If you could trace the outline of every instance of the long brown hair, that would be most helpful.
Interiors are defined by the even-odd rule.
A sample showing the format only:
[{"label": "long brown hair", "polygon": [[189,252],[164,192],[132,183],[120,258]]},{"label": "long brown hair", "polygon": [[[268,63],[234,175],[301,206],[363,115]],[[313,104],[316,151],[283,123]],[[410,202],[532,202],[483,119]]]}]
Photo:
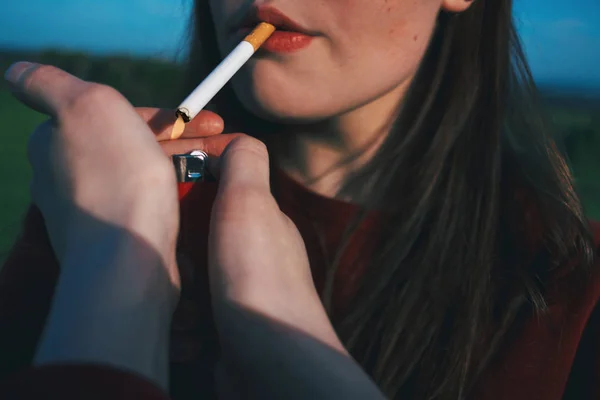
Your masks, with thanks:
[{"label": "long brown hair", "polygon": [[[522,317],[546,311],[544,286],[554,270],[575,258],[582,273],[593,262],[592,239],[567,166],[538,113],[536,91],[512,20],[512,0],[477,1],[468,11],[458,14],[440,12],[434,36],[393,128],[377,155],[348,181],[346,186],[367,181],[373,190],[364,209],[384,206],[389,212],[383,241],[348,315],[334,322],[344,344],[389,397],[409,398],[464,398],[484,367],[518,328]],[[190,55],[191,85],[195,85],[220,59],[206,0],[196,0],[193,41]],[[237,128],[247,131],[256,125],[267,131],[270,125],[246,113],[228,87],[214,103],[226,120],[241,123]],[[330,267],[330,283],[337,265]],[[527,215],[534,221],[524,228]]]}]

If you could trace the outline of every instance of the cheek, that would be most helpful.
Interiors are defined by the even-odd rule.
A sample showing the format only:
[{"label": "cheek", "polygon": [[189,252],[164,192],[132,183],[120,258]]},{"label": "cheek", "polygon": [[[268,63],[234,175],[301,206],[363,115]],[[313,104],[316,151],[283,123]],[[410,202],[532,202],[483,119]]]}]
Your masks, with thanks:
[{"label": "cheek", "polygon": [[320,22],[327,27],[325,36],[310,48],[284,61],[261,59],[252,61],[234,81],[234,86],[239,97],[249,109],[261,115],[281,119],[318,120],[338,115],[374,100],[397,88],[411,78],[418,67],[434,27],[437,13],[437,0],[420,0],[419,6],[412,9],[406,5],[414,6],[413,1],[390,0],[389,4],[383,0],[360,1],[356,0],[332,0],[324,4],[318,14],[329,18]]},{"label": "cheek", "polygon": [[378,58],[401,58],[405,60],[412,58],[419,59],[427,45],[435,24],[439,10],[440,0],[371,0],[366,7],[367,2],[356,0],[333,2],[340,7],[335,12],[345,16],[339,20],[333,38],[336,45],[342,50],[352,49],[362,54]]},{"label": "cheek", "polygon": [[[344,61],[324,55],[306,58],[307,63],[298,62],[288,66],[265,60],[254,61],[233,79],[234,87],[238,96],[245,106],[255,113],[268,118],[313,121],[330,118],[375,100],[403,84],[412,77],[419,61],[412,50],[409,54],[397,49],[393,51],[387,48],[371,47],[367,50],[351,49],[344,53]],[[300,63],[305,68],[298,68]]]}]

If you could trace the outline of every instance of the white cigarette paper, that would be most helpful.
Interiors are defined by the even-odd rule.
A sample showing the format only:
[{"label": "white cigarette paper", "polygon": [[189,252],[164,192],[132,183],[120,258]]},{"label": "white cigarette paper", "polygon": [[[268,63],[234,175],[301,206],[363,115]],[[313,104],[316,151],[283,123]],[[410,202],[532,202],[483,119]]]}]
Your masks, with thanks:
[{"label": "white cigarette paper", "polygon": [[276,29],[273,25],[265,23],[261,23],[241,42],[181,104],[177,109],[177,114],[187,123],[196,116],[214,97],[251,57]]}]

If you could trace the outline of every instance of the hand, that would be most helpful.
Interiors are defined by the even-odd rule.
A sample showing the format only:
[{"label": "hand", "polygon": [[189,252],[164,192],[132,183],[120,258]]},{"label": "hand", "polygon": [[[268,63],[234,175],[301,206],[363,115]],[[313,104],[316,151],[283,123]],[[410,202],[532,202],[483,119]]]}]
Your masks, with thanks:
[{"label": "hand", "polygon": [[94,236],[91,226],[82,226],[82,215],[87,215],[105,224],[122,228],[140,237],[162,256],[172,282],[178,287],[178,278],[173,251],[178,229],[178,203],[175,188],[176,184],[169,161],[163,154],[147,124],[143,121],[124,97],[110,87],[82,81],[54,67],[19,62],[6,74],[18,96],[37,109],[52,117],[37,129],[30,138],[28,153],[33,172],[31,191],[33,201],[40,209],[45,218],[50,237],[58,259],[62,260],[70,245],[81,240],[81,234]]},{"label": "hand", "polygon": [[[44,215],[50,238],[61,265],[61,271],[48,321],[36,355],[36,364],[63,362],[98,362],[133,370],[165,386],[167,373],[168,331],[179,279],[173,258],[179,214],[173,167],[156,141],[170,135],[170,123],[173,113],[150,109],[135,110],[120,94],[108,87],[82,81],[54,67],[18,63],[5,74],[16,97],[29,106],[50,116],[51,120],[39,127],[30,140],[29,155],[33,168],[32,198]],[[184,137],[204,132],[206,136],[218,134],[222,129],[222,121],[214,114],[204,113],[185,127]],[[131,334],[141,331],[145,334],[132,340]],[[204,139],[190,139],[196,144]],[[167,152],[177,150],[171,145]]]},{"label": "hand", "polygon": [[[51,120],[41,125],[30,138],[29,156],[33,169],[32,198],[44,215],[53,245],[60,260],[64,254],[70,232],[82,233],[76,225],[82,220],[75,215],[86,212],[103,221],[130,229],[144,237],[154,236],[150,242],[168,254],[170,268],[175,267],[170,253],[176,237],[178,214],[177,203],[172,191],[165,191],[163,187],[174,186],[173,169],[169,159],[160,156],[159,147],[152,141],[149,126],[167,155],[184,152],[183,148],[202,147],[219,152],[227,145],[218,137],[208,146],[203,138],[219,135],[223,128],[223,120],[212,112],[203,112],[187,125],[180,141],[169,140],[175,117],[174,111],[149,108],[133,109],[121,95],[109,87],[82,81],[54,67],[19,63],[7,75],[15,96],[27,105],[50,116]],[[176,282],[175,268],[169,273]],[[119,193],[119,201],[115,201],[115,193]],[[145,218],[150,213],[154,218]],[[143,216],[134,221],[138,214]]]},{"label": "hand", "polygon": [[269,162],[266,146],[256,139],[246,136],[240,136],[231,142],[217,161],[208,164],[219,178],[219,188],[212,211],[209,241],[209,267],[211,282],[211,293],[219,312],[218,304],[232,302],[299,329],[314,333],[312,328],[325,321],[315,315],[325,316],[322,306],[313,282],[307,254],[303,240],[295,225],[279,208],[271,193],[269,181]]}]

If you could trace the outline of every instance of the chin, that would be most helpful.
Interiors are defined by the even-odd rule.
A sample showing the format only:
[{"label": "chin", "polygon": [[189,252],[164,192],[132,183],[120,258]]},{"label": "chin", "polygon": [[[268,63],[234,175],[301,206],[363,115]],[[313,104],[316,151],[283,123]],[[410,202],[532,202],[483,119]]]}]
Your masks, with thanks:
[{"label": "chin", "polygon": [[239,98],[244,107],[254,114],[269,121],[278,122],[286,122],[309,123],[331,118],[334,114],[321,110],[321,113],[315,108],[315,104],[308,99],[298,96],[291,95],[287,96],[282,92],[275,93],[255,92],[247,90],[241,92],[236,91]]},{"label": "chin", "polygon": [[303,79],[286,76],[283,71],[272,68],[253,68],[237,75],[233,80],[233,87],[236,95],[246,109],[259,117],[276,122],[288,122],[307,123],[319,121],[333,117],[339,113],[338,107],[329,100],[327,96],[323,96],[323,90],[316,89],[323,85]]}]

